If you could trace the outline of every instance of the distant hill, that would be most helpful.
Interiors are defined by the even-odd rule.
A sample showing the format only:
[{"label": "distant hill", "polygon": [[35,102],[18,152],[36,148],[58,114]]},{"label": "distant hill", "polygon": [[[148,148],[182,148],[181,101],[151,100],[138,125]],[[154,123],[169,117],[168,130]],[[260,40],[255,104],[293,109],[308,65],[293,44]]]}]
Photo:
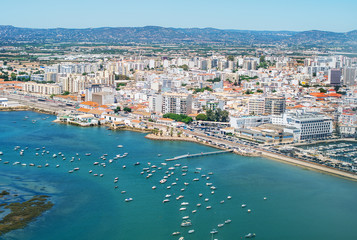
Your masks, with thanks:
[{"label": "distant hill", "polygon": [[278,43],[294,45],[346,45],[357,46],[357,30],[345,33],[340,33],[314,30],[301,32],[287,31],[263,31],[229,30],[223,30],[212,28],[168,28],[156,26],[136,27],[119,27],[115,28],[109,27],[96,28],[76,29],[57,28],[51,29],[20,28],[11,26],[0,25],[0,44],[19,43],[47,43],[70,42],[115,43],[139,43],[158,44],[173,43],[178,44],[182,43],[187,44],[205,44],[209,43],[235,45],[264,44],[274,44]]}]

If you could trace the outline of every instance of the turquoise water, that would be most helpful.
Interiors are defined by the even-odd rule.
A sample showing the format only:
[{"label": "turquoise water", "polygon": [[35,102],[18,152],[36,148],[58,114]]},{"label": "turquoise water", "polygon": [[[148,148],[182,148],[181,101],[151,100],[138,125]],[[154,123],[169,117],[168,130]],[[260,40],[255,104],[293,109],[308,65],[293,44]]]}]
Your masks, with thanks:
[{"label": "turquoise water", "polygon": [[[29,112],[0,112],[0,151],[4,152],[0,166],[0,189],[10,189],[19,193],[24,200],[35,194],[49,194],[55,206],[25,228],[11,232],[2,237],[6,240],[21,240],[94,239],[119,240],[150,239],[157,240],[176,239],[180,237],[170,235],[178,230],[185,239],[197,240],[211,239],[210,230],[215,227],[219,232],[214,238],[219,239],[242,239],[248,232],[256,233],[256,239],[356,239],[355,217],[357,213],[357,183],[347,180],[262,158],[245,157],[229,154],[182,160],[161,165],[164,159],[187,153],[196,153],[215,150],[209,147],[185,142],[172,142],[152,141],[144,138],[144,134],[124,131],[120,132],[109,131],[104,128],[82,128],[51,123],[55,117]],[[178,163],[188,166],[187,176],[182,176],[181,167],[176,167],[173,174],[164,185],[159,183],[168,168]],[[149,167],[148,162],[152,165],[161,166],[162,170],[157,169],[153,176],[147,179],[147,174],[139,174],[144,167]],[[190,216],[192,227],[180,227],[183,216]],[[109,162],[116,154],[128,153],[127,157]],[[181,202],[189,202],[186,211],[179,211]],[[172,195],[170,203],[161,203],[167,193]],[[66,160],[51,157],[60,152],[64,153]],[[220,228],[216,226],[228,219],[232,219],[231,223]],[[25,150],[23,156],[13,149],[16,145]],[[209,172],[214,173],[208,181],[200,176]],[[211,183],[217,188],[213,196],[207,182]],[[97,161],[106,163],[106,167],[92,164]],[[26,166],[12,165],[16,161],[27,164]],[[108,153],[105,162],[98,157]],[[170,189],[165,188],[173,182],[178,182]],[[124,198],[134,198],[133,202],[125,202]],[[179,194],[185,197],[179,201],[175,199]],[[51,153],[41,155],[43,148]],[[42,166],[42,168],[32,167],[28,163]],[[191,229],[196,230],[192,235],[186,232]],[[195,173],[195,168],[203,168],[199,173]],[[103,177],[93,176],[94,173],[105,175]],[[80,170],[69,174],[77,166]],[[243,203],[247,204],[247,208],[240,208]],[[140,166],[134,166],[134,162],[140,162]],[[118,182],[114,183],[115,176],[119,178]],[[201,207],[196,207],[196,203],[202,203]],[[205,210],[208,205],[213,207],[209,210]],[[124,148],[116,148],[120,143]],[[231,200],[226,199],[228,195],[232,196]],[[85,156],[89,151],[92,156]],[[194,177],[201,180],[194,182]],[[184,182],[190,183],[185,188]],[[207,203],[203,198],[210,198]],[[199,193],[204,194],[200,199]],[[247,209],[253,210],[248,214]],[[41,148],[40,152],[34,149]],[[220,204],[221,199],[226,201]],[[157,189],[151,189],[155,185]]]}]

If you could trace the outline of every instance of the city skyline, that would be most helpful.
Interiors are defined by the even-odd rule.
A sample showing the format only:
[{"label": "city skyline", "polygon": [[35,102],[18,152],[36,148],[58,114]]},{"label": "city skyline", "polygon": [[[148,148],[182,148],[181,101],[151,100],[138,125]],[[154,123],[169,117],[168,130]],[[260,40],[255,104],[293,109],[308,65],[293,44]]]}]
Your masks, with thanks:
[{"label": "city skyline", "polygon": [[[49,4],[42,0],[31,2],[21,0],[17,3],[22,7],[15,9],[15,13],[11,11],[4,11],[0,17],[0,25],[12,25],[18,27],[41,28],[86,28],[109,27],[132,27],[157,26],[179,28],[204,28],[209,27],[221,29],[282,31],[299,31],[316,30],[340,32],[346,32],[356,30],[357,26],[357,20],[354,16],[353,10],[357,8],[357,3],[351,0],[341,0],[337,6],[330,0],[325,1],[319,0],[312,2],[305,0],[301,1],[297,4],[287,3],[280,0],[275,0],[268,5],[259,0],[246,2],[228,0],[219,5],[210,0],[203,2],[191,2],[184,0],[177,4],[170,3],[160,0],[148,2],[141,1],[131,2],[120,2],[109,0],[102,1],[100,5],[92,0],[86,1],[81,0],[74,2],[66,0]],[[2,4],[3,9],[14,8],[9,1]]]}]

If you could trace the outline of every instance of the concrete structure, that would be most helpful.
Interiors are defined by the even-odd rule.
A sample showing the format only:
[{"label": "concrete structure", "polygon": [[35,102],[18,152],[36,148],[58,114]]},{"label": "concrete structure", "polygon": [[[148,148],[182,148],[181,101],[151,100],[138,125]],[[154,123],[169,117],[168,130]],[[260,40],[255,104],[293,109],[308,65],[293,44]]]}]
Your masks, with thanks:
[{"label": "concrete structure", "polygon": [[163,97],[162,103],[162,113],[164,114],[168,113],[183,114],[190,114],[192,111],[192,96],[191,94],[173,93],[165,93],[161,96]]},{"label": "concrete structure", "polygon": [[114,102],[114,94],[113,94],[109,92],[97,92],[92,94],[92,101],[98,103],[100,105],[113,104]]},{"label": "concrete structure", "polygon": [[330,69],[328,72],[328,78],[329,84],[333,86],[337,86],[341,85],[341,81],[342,71],[339,69]]},{"label": "concrete structure", "polygon": [[38,93],[44,95],[61,94],[61,87],[57,85],[53,84],[41,84],[33,82],[28,82],[24,83],[24,92],[29,93]]},{"label": "concrete structure", "polygon": [[264,114],[269,115],[279,115],[284,113],[286,108],[286,101],[285,97],[266,97],[265,99]]},{"label": "concrete structure", "polygon": [[284,130],[285,132],[289,132],[294,134],[294,140],[297,141],[323,139],[327,138],[331,136],[333,131],[333,123],[332,119],[324,115],[317,113],[307,113],[302,111],[300,112],[283,114],[281,117],[281,123],[286,126],[291,127]]}]

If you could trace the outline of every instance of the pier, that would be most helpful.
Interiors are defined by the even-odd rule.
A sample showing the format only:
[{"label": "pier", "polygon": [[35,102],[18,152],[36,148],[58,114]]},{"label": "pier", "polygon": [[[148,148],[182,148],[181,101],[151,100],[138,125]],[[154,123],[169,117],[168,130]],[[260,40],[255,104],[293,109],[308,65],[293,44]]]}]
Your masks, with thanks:
[{"label": "pier", "polygon": [[214,155],[220,154],[229,153],[233,152],[233,150],[224,150],[220,151],[208,152],[203,152],[195,154],[188,154],[177,156],[173,158],[166,159],[166,161],[171,161],[187,158],[199,157],[203,156]]}]

